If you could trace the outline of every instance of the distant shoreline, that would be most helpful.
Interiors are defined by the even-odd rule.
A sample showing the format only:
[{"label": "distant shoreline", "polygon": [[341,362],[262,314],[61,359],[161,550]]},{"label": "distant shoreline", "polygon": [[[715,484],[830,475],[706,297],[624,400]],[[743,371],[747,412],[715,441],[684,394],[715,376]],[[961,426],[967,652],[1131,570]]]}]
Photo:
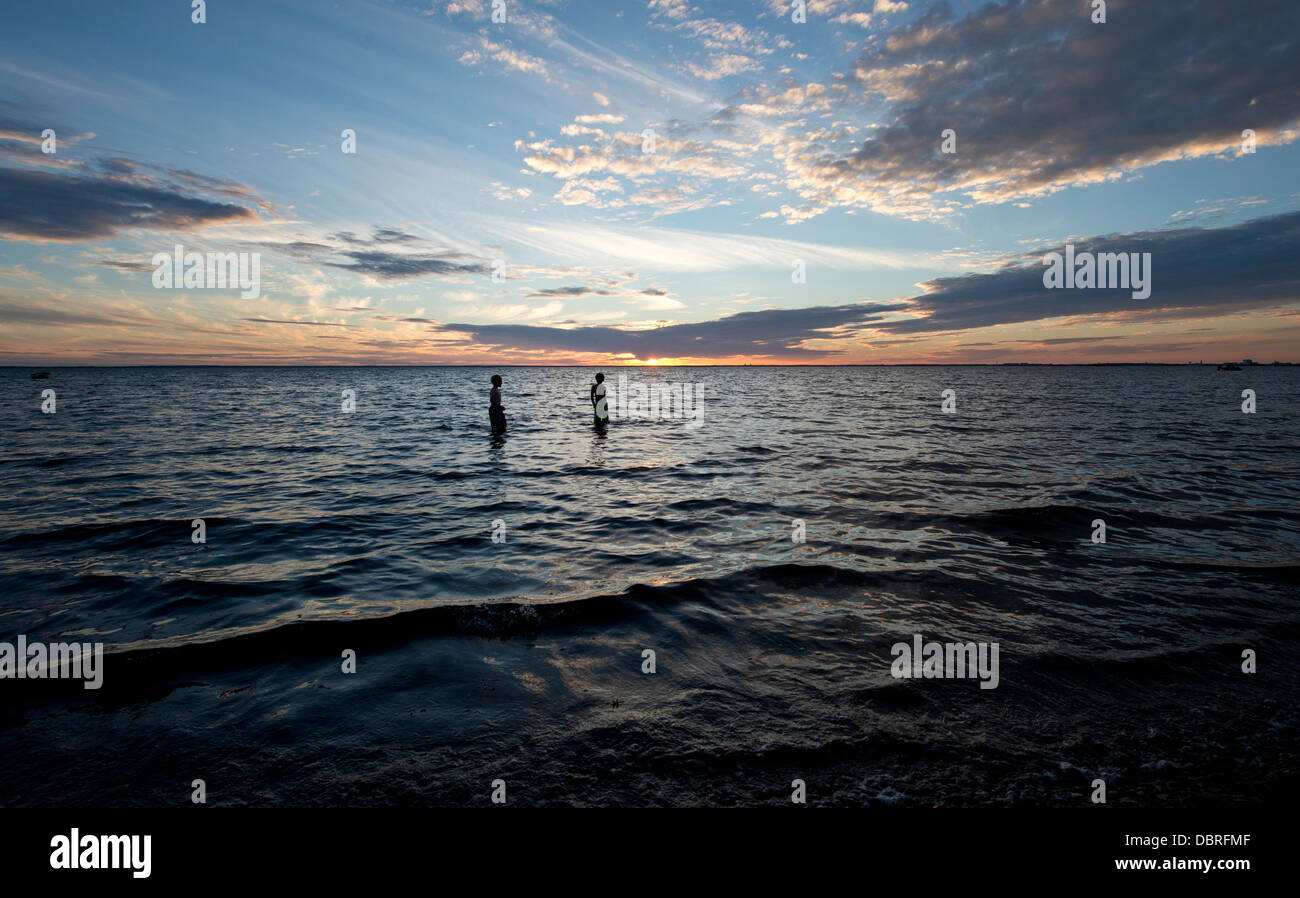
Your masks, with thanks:
[{"label": "distant shoreline", "polygon": [[[0,370],[45,370],[103,368],[124,369],[135,368],[302,369],[320,369],[325,370],[367,368],[421,369],[426,368],[466,369],[561,368],[604,370],[628,369],[733,368],[832,368],[991,367],[1164,367],[1185,368],[1192,367],[1215,368],[1225,362],[1104,362],[1082,363],[1017,362],[982,363],[776,363],[673,365],[643,365],[610,364],[602,365],[485,363],[465,364],[227,364],[220,363],[198,364],[77,364],[56,363],[0,365]],[[1294,367],[1300,363],[1279,361],[1242,365],[1243,369]]]}]

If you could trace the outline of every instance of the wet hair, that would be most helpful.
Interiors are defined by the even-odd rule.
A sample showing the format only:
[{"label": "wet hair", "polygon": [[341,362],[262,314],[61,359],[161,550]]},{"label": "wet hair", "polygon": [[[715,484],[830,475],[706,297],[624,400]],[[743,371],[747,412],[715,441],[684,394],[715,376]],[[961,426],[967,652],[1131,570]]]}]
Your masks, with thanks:
[{"label": "wet hair", "polygon": [[502,384],[502,379],[500,375],[494,374],[491,379],[491,382],[494,387],[500,387]]},{"label": "wet hair", "polygon": [[600,383],[604,381],[605,377],[603,373],[597,373],[595,377],[596,383]]}]

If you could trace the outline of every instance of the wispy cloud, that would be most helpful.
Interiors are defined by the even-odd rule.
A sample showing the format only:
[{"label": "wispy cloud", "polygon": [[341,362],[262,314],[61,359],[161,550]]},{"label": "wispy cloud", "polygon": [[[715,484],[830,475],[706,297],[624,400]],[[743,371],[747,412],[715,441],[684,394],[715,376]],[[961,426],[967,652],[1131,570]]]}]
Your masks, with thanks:
[{"label": "wispy cloud", "polygon": [[785,239],[644,226],[628,227],[561,223],[531,224],[514,220],[483,218],[476,223],[506,244],[527,247],[579,265],[631,265],[658,271],[696,272],[723,271],[755,267],[790,271],[795,260],[803,260],[807,265],[859,270],[949,267],[935,262],[931,254],[821,245]]}]

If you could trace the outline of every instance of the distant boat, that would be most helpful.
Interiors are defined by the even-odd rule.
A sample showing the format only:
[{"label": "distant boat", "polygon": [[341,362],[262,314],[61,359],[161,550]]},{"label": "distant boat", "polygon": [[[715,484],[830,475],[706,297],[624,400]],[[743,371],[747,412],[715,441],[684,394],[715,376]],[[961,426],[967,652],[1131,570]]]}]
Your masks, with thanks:
[{"label": "distant boat", "polygon": [[51,372],[45,371],[38,372],[34,372],[30,375],[31,379],[49,379],[51,376]]},{"label": "distant boat", "polygon": [[1224,371],[1238,371],[1243,370],[1241,366],[1231,363],[1228,363],[1219,365],[1217,370]]}]

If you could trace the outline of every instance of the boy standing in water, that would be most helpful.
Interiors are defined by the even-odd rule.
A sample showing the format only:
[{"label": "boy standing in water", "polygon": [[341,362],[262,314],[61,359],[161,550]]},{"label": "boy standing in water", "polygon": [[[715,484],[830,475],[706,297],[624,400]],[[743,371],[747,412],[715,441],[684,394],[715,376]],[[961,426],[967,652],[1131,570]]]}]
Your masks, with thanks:
[{"label": "boy standing in water", "polygon": [[497,435],[502,434],[508,429],[501,400],[500,389],[502,385],[502,379],[500,375],[493,375],[491,379],[492,387],[490,395],[490,407],[489,412],[492,434]]},{"label": "boy standing in water", "polygon": [[603,373],[597,373],[595,377],[596,383],[591,386],[591,399],[594,411],[594,425],[599,428],[606,425],[609,421],[607,400]]}]

